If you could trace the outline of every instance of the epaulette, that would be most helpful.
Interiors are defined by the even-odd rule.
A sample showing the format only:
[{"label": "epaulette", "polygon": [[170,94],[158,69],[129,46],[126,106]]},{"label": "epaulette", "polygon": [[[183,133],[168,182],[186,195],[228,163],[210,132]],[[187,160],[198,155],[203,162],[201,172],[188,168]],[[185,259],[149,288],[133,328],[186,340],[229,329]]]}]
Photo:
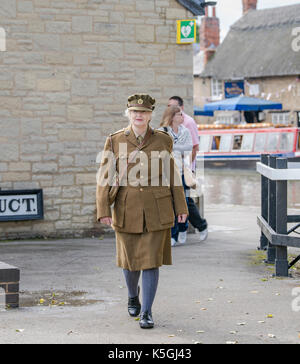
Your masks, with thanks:
[{"label": "epaulette", "polygon": [[122,132],[124,132],[125,128],[122,129],[110,134],[110,136],[113,136]]},{"label": "epaulette", "polygon": [[170,137],[169,133],[167,131],[155,129],[156,132],[158,132],[168,135]]}]

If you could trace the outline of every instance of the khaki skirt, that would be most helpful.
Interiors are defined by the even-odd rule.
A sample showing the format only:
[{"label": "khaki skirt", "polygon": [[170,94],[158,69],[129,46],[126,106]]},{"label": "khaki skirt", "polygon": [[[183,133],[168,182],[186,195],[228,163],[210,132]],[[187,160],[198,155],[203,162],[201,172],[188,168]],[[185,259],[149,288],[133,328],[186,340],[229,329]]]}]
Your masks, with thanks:
[{"label": "khaki skirt", "polygon": [[139,234],[119,232],[115,231],[116,237],[116,263],[119,267],[133,271],[137,271],[155,268],[157,268],[163,265],[172,265],[171,246],[171,229],[167,229],[165,230],[150,232],[144,232]]}]

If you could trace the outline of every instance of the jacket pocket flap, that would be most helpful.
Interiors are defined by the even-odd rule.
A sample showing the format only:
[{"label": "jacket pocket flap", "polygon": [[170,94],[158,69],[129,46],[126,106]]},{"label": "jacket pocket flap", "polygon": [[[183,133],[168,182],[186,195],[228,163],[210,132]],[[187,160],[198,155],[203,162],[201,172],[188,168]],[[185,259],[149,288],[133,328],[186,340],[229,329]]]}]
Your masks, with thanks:
[{"label": "jacket pocket flap", "polygon": [[171,191],[168,189],[165,190],[153,191],[155,198],[157,199],[165,197],[171,196]]}]

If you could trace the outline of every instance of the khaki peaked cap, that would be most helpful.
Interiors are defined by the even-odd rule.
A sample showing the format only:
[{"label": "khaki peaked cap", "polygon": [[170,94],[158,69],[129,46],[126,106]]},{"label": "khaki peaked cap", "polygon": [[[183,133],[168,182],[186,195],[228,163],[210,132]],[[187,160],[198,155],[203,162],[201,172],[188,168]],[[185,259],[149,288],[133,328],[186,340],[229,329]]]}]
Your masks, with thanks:
[{"label": "khaki peaked cap", "polygon": [[155,107],[155,99],[150,96],[151,95],[145,94],[135,94],[131,96],[129,96],[127,106],[128,110],[145,111],[153,111]]}]

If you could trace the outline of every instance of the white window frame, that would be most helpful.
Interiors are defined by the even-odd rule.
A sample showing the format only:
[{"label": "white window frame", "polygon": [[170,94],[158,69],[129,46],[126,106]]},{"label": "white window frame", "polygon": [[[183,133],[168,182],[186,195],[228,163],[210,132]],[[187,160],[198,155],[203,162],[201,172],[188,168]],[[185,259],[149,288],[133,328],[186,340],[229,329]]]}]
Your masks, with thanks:
[{"label": "white window frame", "polygon": [[274,125],[283,124],[288,125],[290,122],[290,113],[288,110],[287,112],[283,112],[271,113],[272,118],[272,122]]},{"label": "white window frame", "polygon": [[211,99],[214,100],[218,100],[222,99],[223,94],[223,90],[224,84],[223,86],[223,81],[211,78]]}]

